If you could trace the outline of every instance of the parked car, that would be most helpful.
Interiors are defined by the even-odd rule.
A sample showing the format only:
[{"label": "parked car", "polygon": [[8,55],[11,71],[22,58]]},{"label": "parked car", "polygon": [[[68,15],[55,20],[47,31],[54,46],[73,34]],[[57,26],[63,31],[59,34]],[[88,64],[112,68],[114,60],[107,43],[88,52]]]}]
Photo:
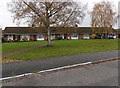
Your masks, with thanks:
[{"label": "parked car", "polygon": [[114,39],[114,36],[108,36],[108,39]]}]

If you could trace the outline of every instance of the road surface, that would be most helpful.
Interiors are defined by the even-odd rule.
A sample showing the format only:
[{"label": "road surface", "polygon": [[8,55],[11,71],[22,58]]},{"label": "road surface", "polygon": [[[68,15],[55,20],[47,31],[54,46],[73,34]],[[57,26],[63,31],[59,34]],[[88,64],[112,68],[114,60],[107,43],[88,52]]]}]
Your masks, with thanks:
[{"label": "road surface", "polygon": [[34,77],[21,79],[22,80],[10,81],[12,82],[3,83],[3,86],[118,86],[118,61],[110,61],[112,62],[107,62],[95,65],[88,66],[86,67],[82,67],[71,69],[69,69],[62,71],[53,72],[48,74],[40,75]]}]

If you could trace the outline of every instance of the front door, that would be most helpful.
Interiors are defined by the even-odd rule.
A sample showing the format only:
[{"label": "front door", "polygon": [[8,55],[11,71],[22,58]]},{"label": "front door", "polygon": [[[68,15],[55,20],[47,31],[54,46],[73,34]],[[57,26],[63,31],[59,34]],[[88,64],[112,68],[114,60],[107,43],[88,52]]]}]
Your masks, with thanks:
[{"label": "front door", "polygon": [[118,38],[120,38],[120,34],[118,34]]},{"label": "front door", "polygon": [[64,39],[67,39],[67,34],[64,34]]},{"label": "front door", "polygon": [[14,34],[13,36],[13,40],[15,40],[16,36]]}]

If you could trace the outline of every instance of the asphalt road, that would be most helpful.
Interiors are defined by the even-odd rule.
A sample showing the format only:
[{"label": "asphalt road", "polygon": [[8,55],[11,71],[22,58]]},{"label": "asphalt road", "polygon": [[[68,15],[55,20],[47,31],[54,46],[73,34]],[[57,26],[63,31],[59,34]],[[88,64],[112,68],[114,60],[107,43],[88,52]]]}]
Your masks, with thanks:
[{"label": "asphalt road", "polygon": [[102,52],[92,53],[77,55],[66,56],[54,58],[45,59],[30,61],[24,62],[8,63],[2,65],[2,77],[6,77],[10,76],[17,75],[25,73],[27,73],[35,71],[39,71],[49,69],[60,67],[62,66],[76,64],[86,62],[93,61],[102,60],[111,58],[118,57],[118,50],[116,50],[112,51]]},{"label": "asphalt road", "polygon": [[80,68],[79,66],[79,68],[69,69],[62,71],[54,72],[49,74],[45,74],[43,75],[37,76],[30,78],[26,78],[19,80],[9,82],[1,84],[4,86],[118,86],[118,61],[113,61],[111,62],[106,62],[101,64],[93,65],[85,67]]}]

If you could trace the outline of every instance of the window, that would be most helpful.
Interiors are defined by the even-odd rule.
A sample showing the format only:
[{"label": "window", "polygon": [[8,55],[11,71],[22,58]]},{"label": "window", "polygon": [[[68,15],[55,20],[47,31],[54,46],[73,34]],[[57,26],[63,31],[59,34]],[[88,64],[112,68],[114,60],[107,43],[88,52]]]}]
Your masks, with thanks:
[{"label": "window", "polygon": [[42,35],[38,35],[38,38],[43,38],[45,37],[41,34]]},{"label": "window", "polygon": [[74,32],[73,37],[77,37],[77,33],[75,33]]}]

